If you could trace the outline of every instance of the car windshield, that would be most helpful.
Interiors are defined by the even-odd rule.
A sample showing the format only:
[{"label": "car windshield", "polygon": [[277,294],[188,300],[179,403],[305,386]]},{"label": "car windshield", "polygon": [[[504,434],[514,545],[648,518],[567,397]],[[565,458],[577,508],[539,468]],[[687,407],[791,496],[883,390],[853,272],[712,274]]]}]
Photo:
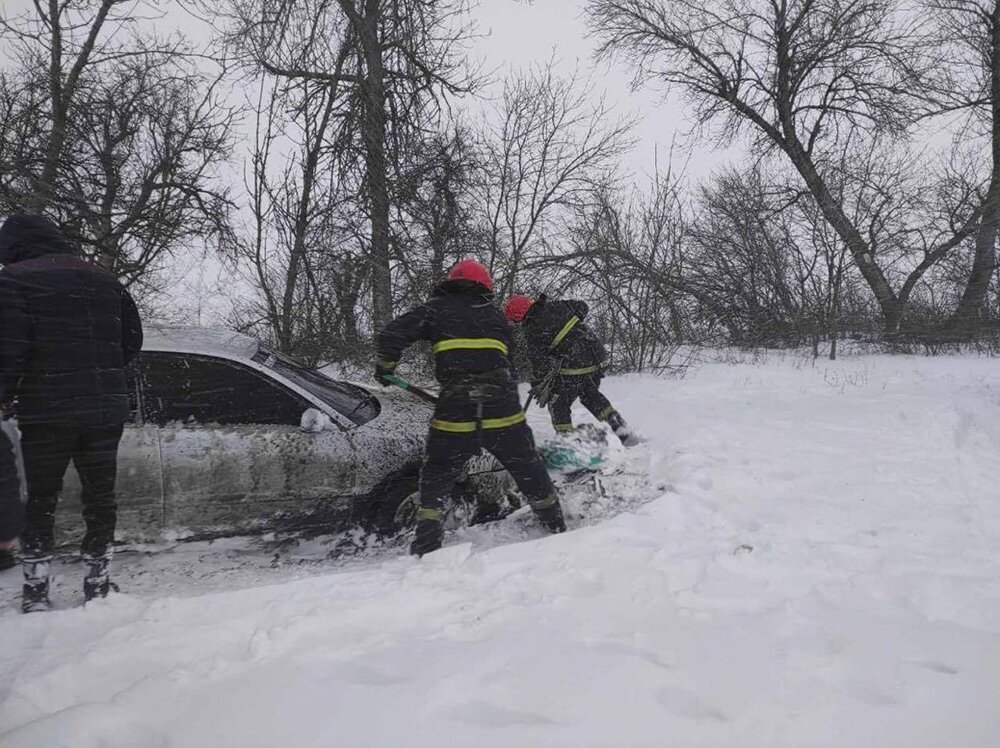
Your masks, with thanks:
[{"label": "car windshield", "polygon": [[332,379],[280,353],[261,347],[257,354],[253,355],[253,360],[264,365],[285,377],[318,398],[357,425],[361,425],[375,419],[380,414],[380,404],[377,398],[360,386]]}]

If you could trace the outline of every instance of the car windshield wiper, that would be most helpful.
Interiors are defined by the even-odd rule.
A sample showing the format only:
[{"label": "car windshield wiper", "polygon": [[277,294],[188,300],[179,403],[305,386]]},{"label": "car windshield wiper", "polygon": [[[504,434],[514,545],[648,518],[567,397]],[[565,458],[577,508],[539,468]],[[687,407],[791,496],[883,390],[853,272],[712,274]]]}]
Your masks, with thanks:
[{"label": "car windshield wiper", "polygon": [[378,402],[377,398],[371,393],[367,393],[367,397],[358,404],[347,416],[348,420],[354,421],[353,416],[363,407],[367,405],[374,407]]}]

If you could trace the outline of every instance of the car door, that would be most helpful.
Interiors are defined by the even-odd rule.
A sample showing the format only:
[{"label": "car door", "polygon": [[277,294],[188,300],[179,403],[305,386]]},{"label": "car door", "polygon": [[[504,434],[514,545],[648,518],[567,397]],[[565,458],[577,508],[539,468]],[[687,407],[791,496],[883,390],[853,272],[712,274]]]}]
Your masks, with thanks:
[{"label": "car door", "polygon": [[140,363],[142,401],[146,417],[159,426],[166,527],[195,535],[250,531],[263,528],[283,528],[333,522],[350,515],[355,483],[355,455],[342,432],[305,433],[299,427],[303,412],[314,405],[276,379],[239,362],[211,356],[164,352],[143,352]]},{"label": "car door", "polygon": [[[117,535],[119,539],[134,540],[148,539],[158,536],[163,527],[164,513],[158,430],[155,425],[147,423],[143,420],[138,398],[136,378],[132,375],[129,382],[130,412],[118,450],[116,489],[118,508]],[[77,472],[71,464],[67,472],[57,510],[58,542],[73,542],[79,540],[82,524],[81,484]]]}]

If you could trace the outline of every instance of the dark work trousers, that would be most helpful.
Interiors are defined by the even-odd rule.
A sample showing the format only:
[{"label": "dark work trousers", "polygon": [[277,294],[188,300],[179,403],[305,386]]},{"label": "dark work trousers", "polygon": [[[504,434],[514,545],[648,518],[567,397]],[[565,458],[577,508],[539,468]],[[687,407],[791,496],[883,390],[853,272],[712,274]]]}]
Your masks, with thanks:
[{"label": "dark work trousers", "polygon": [[572,405],[578,397],[582,404],[600,421],[606,421],[616,412],[610,401],[600,392],[601,372],[585,375],[567,375],[559,377],[553,390],[553,398],[548,407],[555,431],[567,431],[573,428],[571,412]]},{"label": "dark work trousers", "polygon": [[554,486],[543,462],[537,452],[530,427],[524,421],[514,425],[495,429],[483,429],[477,433],[452,433],[430,428],[425,460],[420,477],[421,508],[436,516],[443,510],[443,502],[460,476],[467,461],[479,453],[481,447],[492,453],[513,478],[522,493],[536,511],[556,502]]},{"label": "dark work trousers", "polygon": [[81,479],[83,512],[87,530],[80,551],[86,556],[102,556],[108,551],[114,537],[117,513],[115,490],[118,445],[123,432],[123,424],[97,428],[73,424],[42,423],[21,425],[22,445],[28,496],[22,543],[25,557],[50,554],[53,550],[55,513],[66,470],[71,459]]}]

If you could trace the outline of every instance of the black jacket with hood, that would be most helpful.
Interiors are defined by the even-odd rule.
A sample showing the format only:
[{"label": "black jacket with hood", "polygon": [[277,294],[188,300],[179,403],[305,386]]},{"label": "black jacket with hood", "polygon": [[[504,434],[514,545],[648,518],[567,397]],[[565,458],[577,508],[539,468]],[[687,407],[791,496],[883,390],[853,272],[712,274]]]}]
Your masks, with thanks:
[{"label": "black jacket with hood", "polygon": [[0,325],[0,391],[6,401],[17,398],[17,413],[20,423],[71,423],[89,427],[113,426],[125,422],[128,412],[126,367],[142,347],[142,327],[138,311],[129,293],[112,274],[82,259],[50,220],[40,216],[20,215],[9,217],[0,231]]},{"label": "black jacket with hood", "polygon": [[532,381],[536,383],[544,378],[557,362],[561,372],[565,376],[592,374],[608,366],[608,354],[602,342],[584,322],[589,310],[587,304],[579,300],[548,300],[542,299],[531,306],[523,319],[522,325],[532,369]]}]

